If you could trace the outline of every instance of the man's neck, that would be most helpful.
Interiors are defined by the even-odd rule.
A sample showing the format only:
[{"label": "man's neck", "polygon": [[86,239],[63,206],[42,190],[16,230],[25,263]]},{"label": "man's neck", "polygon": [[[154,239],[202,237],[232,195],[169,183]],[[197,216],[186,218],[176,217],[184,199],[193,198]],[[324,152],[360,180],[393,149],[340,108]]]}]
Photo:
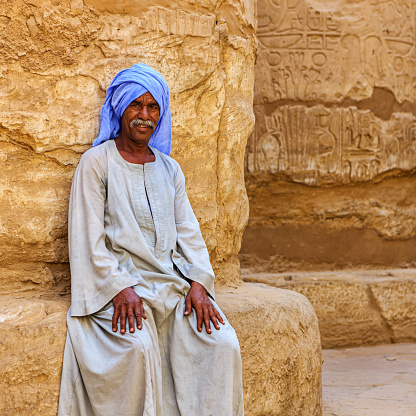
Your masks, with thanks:
[{"label": "man's neck", "polygon": [[148,141],[141,143],[142,142],[135,143],[120,135],[115,139],[115,143],[118,150],[121,156],[127,161],[131,163],[142,164],[156,161],[155,160],[155,157],[152,151],[148,145]]}]

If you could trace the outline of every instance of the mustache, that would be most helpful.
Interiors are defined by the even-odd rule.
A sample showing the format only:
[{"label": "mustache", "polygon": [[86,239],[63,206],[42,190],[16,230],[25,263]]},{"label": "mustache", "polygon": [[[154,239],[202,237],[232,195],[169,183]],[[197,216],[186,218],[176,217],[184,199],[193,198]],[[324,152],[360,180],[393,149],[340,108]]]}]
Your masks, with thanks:
[{"label": "mustache", "polygon": [[130,126],[132,128],[135,126],[144,126],[149,127],[153,129],[155,129],[156,126],[155,125],[152,121],[148,120],[138,119],[136,119],[131,121]]}]

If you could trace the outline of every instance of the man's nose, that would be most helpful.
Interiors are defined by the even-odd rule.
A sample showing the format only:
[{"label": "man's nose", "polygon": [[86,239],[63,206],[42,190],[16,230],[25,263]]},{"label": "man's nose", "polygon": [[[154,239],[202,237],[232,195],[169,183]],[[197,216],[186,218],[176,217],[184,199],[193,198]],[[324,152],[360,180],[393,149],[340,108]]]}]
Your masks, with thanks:
[{"label": "man's nose", "polygon": [[149,120],[151,118],[150,115],[147,105],[143,105],[139,111],[138,115],[140,119]]}]

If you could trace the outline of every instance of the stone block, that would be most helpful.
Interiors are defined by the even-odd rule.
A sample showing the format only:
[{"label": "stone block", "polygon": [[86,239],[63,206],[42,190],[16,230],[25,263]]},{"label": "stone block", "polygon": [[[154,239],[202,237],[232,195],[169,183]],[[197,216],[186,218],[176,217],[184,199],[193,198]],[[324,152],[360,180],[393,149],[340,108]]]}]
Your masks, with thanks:
[{"label": "stone block", "polygon": [[[258,50],[255,68],[254,107],[256,123],[247,145],[245,159],[245,170],[250,206],[249,227],[267,227],[275,237],[255,235],[265,245],[277,244],[274,254],[293,270],[300,271],[309,269],[319,271],[360,266],[395,268],[404,266],[415,267],[415,233],[414,172],[416,167],[415,64],[414,53],[416,4],[405,0],[393,0],[388,2],[339,0],[335,1],[310,0],[288,1],[258,0]],[[315,233],[314,245],[301,238]],[[337,239],[337,244],[326,243]]]},{"label": "stone block", "polygon": [[1,297],[0,302],[0,366],[2,370],[2,376],[0,382],[0,414],[4,416],[13,416],[17,415],[26,416],[38,415],[47,416],[56,416],[62,361],[66,330],[66,315],[69,304],[69,299],[53,300],[25,299],[21,297],[12,300],[7,297]]},{"label": "stone block", "polygon": [[[252,106],[256,41],[254,3],[250,1],[229,0],[221,4],[207,0],[185,2],[182,6],[170,5],[162,0],[156,2],[75,0],[65,2],[54,0],[5,0],[0,7],[0,41],[4,46],[0,61],[0,161],[3,174],[0,186],[1,221],[0,226],[0,268],[20,267],[21,263],[62,264],[67,263],[67,212],[71,180],[81,155],[87,150],[98,133],[100,108],[105,99],[105,92],[116,72],[139,62],[148,63],[165,77],[170,87],[173,128],[172,156],[181,164],[187,180],[187,192],[201,226],[219,281],[236,282],[239,278],[237,255],[248,212],[242,167],[245,145],[254,123]],[[238,222],[234,220],[234,206],[240,206],[244,214]],[[21,291],[20,282],[15,289]],[[226,142],[232,137],[232,145]]]},{"label": "stone block", "polygon": [[[244,392],[246,415],[251,416],[270,414],[285,416],[320,416],[321,406],[321,353],[318,327],[314,311],[305,297],[294,292],[247,283],[235,289],[220,289],[216,299],[235,328],[241,344],[244,376]],[[0,311],[0,365],[2,369],[0,411],[1,416],[31,416],[35,414],[45,416],[56,415],[59,392],[61,367],[66,330],[66,316],[70,298],[47,300],[28,298],[12,299],[2,296]]]},{"label": "stone block", "polygon": [[416,270],[403,270],[341,272],[268,274],[264,273],[244,275],[244,281],[262,283],[272,286],[293,290],[306,296],[314,307],[319,323],[322,347],[327,348],[353,347],[357,346],[416,341]]},{"label": "stone block", "polygon": [[240,342],[243,364],[243,380],[246,416],[272,415],[289,416],[321,416],[321,369],[322,359],[317,318],[311,305],[305,297],[295,292],[273,288],[260,284],[245,283],[234,289],[218,289],[216,300],[235,329]]}]

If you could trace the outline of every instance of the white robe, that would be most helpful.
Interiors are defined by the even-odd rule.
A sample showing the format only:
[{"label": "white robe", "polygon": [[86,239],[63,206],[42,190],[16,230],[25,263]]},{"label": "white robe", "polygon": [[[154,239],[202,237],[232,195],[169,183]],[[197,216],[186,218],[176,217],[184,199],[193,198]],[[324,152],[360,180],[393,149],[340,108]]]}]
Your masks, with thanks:
[{"label": "white robe", "polygon": [[[241,360],[239,346],[234,330],[221,312],[225,325],[217,331],[212,325],[212,334],[197,331],[195,310],[188,318],[184,316],[185,298],[190,286],[185,278],[201,283],[214,299],[214,276],[205,244],[185,191],[184,175],[176,161],[152,148],[156,161],[142,165],[129,163],[122,158],[112,139],[86,152],[82,157],[73,180],[69,216],[69,236],[72,302],[68,317],[68,330],[65,348],[58,416],[243,416]],[[112,332],[113,297],[126,287],[132,287],[142,299],[148,319],[143,321],[143,329],[123,335]]]}]

